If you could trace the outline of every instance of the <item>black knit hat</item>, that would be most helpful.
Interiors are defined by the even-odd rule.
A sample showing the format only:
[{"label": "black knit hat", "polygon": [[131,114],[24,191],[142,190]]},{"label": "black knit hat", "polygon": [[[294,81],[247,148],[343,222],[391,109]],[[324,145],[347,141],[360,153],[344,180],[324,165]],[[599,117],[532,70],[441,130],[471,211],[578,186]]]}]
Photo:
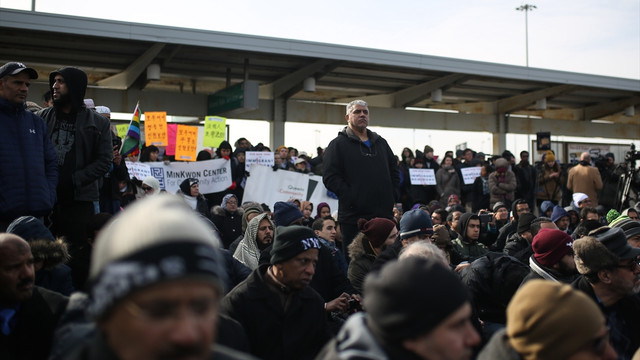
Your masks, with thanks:
[{"label": "black knit hat", "polygon": [[400,239],[404,239],[423,234],[433,234],[433,228],[432,221],[425,211],[418,209],[414,209],[404,213],[400,221]]},{"label": "black knit hat", "polygon": [[274,223],[276,227],[281,226],[287,226],[295,221],[304,217],[302,213],[298,207],[294,204],[290,202],[285,202],[279,201],[274,204],[274,211],[273,215]]},{"label": "black knit hat", "polygon": [[439,260],[414,257],[389,263],[378,273],[372,273],[366,279],[364,287],[364,303],[369,321],[374,331],[386,340],[401,340],[418,336],[429,332],[439,325],[442,321],[469,301],[468,293],[458,277]]},{"label": "black knit hat", "polygon": [[194,184],[198,184],[199,183],[198,179],[194,178],[188,178],[184,180],[183,180],[179,186],[182,192],[187,195],[191,195],[190,189]]},{"label": "black knit hat", "polygon": [[320,249],[321,246],[319,240],[312,229],[306,226],[294,225],[289,226],[280,226],[276,228],[275,237],[271,251],[271,264],[280,263],[290,259],[303,252],[310,249]]}]

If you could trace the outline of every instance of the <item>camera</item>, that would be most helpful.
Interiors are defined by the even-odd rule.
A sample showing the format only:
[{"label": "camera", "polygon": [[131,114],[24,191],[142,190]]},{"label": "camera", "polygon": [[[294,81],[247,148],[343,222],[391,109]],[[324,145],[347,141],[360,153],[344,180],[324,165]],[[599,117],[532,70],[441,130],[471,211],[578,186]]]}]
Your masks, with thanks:
[{"label": "camera", "polygon": [[484,214],[479,214],[480,223],[483,224],[487,224],[491,222],[494,215],[493,213],[482,213]]},{"label": "camera", "polygon": [[351,299],[348,301],[348,305],[347,312],[350,314],[362,311],[363,310],[361,305],[359,301],[355,299]]}]

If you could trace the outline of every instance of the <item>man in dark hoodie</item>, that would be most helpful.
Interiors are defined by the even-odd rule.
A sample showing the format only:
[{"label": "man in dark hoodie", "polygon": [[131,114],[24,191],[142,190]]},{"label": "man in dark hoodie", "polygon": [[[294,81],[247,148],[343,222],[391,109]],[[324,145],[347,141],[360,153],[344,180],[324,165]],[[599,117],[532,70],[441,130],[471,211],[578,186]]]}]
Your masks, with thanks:
[{"label": "man in dark hoodie", "polygon": [[470,262],[487,253],[488,251],[485,245],[478,242],[480,231],[480,221],[478,215],[471,213],[463,213],[458,224],[459,229],[456,230],[459,234],[457,239],[452,242],[454,249],[458,251],[463,256],[469,258]]},{"label": "man in dark hoodie", "polygon": [[367,220],[378,217],[393,219],[393,209],[395,201],[398,197],[396,192],[399,185],[399,175],[396,158],[385,139],[368,129],[369,119],[369,111],[367,103],[361,100],[354,100],[346,107],[346,117],[348,124],[328,146],[324,154],[323,167],[323,181],[327,189],[338,195],[339,203],[338,218],[341,228],[344,254],[348,254],[348,247],[358,232],[357,223],[358,219],[363,218]]},{"label": "man in dark hoodie", "polygon": [[530,209],[528,203],[523,199],[516,199],[512,204],[511,209],[512,213],[512,217],[511,221],[502,227],[499,231],[498,237],[492,247],[491,251],[502,251],[506,243],[507,239],[511,234],[516,233],[518,224],[518,220],[520,216],[525,213],[529,213]]},{"label": "man in dark hoodie", "polygon": [[72,67],[64,67],[49,74],[49,82],[55,106],[41,110],[38,114],[46,121],[51,139],[56,152],[59,175],[57,190],[57,203],[53,211],[53,229],[57,236],[66,236],[71,245],[70,252],[73,257],[75,247],[86,242],[86,228],[94,211],[93,202],[99,200],[99,181],[108,171],[113,159],[111,132],[109,128],[109,120],[95,112],[86,108],[83,101],[87,85],[87,76],[82,70]]}]

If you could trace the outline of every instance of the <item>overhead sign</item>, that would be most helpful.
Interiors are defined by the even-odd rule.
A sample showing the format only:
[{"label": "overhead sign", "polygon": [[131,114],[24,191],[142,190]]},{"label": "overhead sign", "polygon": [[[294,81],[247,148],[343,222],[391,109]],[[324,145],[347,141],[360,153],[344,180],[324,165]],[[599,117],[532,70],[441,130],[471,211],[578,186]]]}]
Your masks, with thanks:
[{"label": "overhead sign", "polygon": [[218,115],[232,111],[237,112],[252,110],[258,109],[259,105],[258,90],[259,86],[257,81],[246,81],[245,82],[234,85],[222,90],[208,96],[207,103],[208,115]]}]

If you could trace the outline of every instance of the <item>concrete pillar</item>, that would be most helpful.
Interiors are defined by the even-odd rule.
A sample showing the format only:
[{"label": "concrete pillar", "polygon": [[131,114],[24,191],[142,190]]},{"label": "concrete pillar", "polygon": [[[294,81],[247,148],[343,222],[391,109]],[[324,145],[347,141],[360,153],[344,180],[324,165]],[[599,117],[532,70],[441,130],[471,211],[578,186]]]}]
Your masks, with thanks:
[{"label": "concrete pillar", "polygon": [[284,141],[285,137],[285,123],[287,115],[287,103],[286,99],[280,97],[273,100],[273,121],[272,123],[270,140],[271,144],[271,148],[274,152],[277,147],[282,145],[286,145]]},{"label": "concrete pillar", "polygon": [[496,119],[498,132],[494,134],[493,139],[493,154],[501,154],[506,148],[506,136],[508,129],[508,121],[509,117],[508,114],[499,113],[496,115]]}]

